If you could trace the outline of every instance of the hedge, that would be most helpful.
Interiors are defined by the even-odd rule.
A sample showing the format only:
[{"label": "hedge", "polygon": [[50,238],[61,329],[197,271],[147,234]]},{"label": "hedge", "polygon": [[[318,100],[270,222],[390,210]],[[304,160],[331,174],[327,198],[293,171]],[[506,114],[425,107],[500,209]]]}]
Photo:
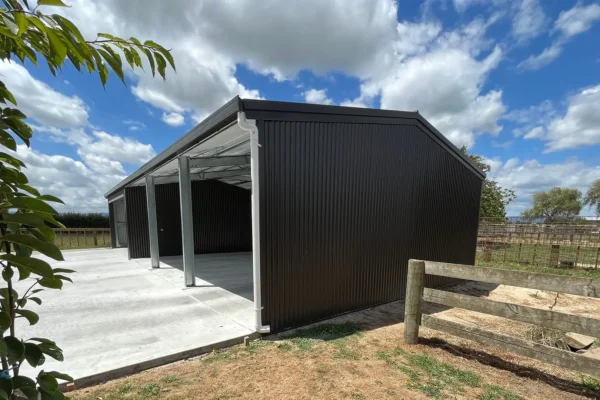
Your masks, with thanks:
[{"label": "hedge", "polygon": [[82,213],[68,212],[66,213],[62,213],[55,217],[55,219],[63,224],[67,228],[110,228],[109,216],[105,214],[99,213]]}]

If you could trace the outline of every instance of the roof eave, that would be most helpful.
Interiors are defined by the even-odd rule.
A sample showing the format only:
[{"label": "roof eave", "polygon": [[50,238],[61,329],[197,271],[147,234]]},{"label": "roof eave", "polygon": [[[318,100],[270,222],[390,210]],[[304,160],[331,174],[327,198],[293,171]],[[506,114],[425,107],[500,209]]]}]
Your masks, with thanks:
[{"label": "roof eave", "polygon": [[105,193],[104,198],[108,198],[157,168],[196,144],[237,117],[237,112],[243,110],[243,103],[239,96],[236,96],[177,140],[171,145],[143,165],[137,170]]}]

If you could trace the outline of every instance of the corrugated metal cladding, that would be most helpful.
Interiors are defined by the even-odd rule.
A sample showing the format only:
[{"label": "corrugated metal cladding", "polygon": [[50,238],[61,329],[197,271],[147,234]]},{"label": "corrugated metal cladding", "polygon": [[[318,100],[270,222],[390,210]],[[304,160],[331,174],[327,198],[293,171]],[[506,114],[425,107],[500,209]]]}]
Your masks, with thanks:
[{"label": "corrugated metal cladding", "polygon": [[[411,123],[399,119],[397,123],[309,122],[305,113],[300,121],[261,120],[259,124],[261,146],[261,247],[262,293],[264,301],[263,322],[271,326],[272,331],[278,331],[346,312],[392,301],[405,296],[408,259],[413,258],[468,264],[474,263],[480,197],[482,181],[460,161],[424,132],[416,120]],[[443,286],[455,282],[444,278],[427,278],[429,287]]]},{"label": "corrugated metal cladding", "polygon": [[145,187],[139,186],[137,187],[129,187],[125,189],[125,196],[127,220],[128,253],[130,258],[137,258],[150,257],[149,250],[149,236],[146,198]]},{"label": "corrugated metal cladding", "polygon": [[[250,191],[214,180],[192,182],[192,201],[194,224],[194,250],[196,254],[246,251],[251,251],[251,220]],[[156,185],[157,220],[159,233],[159,250],[161,256],[182,255],[181,225],[179,197],[179,183],[172,184]],[[145,195],[145,187],[136,187],[143,194],[141,203],[136,201],[135,206],[140,211],[131,217],[144,219],[144,232],[135,229],[135,234],[129,233],[131,258],[149,257],[149,238],[147,220],[147,207]],[[132,223],[128,220],[129,232],[132,232]],[[129,201],[127,205],[128,219],[130,206]]]},{"label": "corrugated metal cladding", "polygon": [[112,249],[117,247],[116,238],[116,229],[115,222],[114,205],[113,203],[109,203],[109,221],[110,231],[111,241],[111,245]]}]

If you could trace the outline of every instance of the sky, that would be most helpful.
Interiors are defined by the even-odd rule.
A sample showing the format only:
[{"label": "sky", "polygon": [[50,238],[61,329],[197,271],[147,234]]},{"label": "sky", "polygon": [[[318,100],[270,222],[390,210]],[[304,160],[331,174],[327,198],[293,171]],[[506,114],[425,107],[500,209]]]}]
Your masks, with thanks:
[{"label": "sky", "polygon": [[[517,193],[517,199],[508,209],[508,215],[518,215],[531,204],[532,194],[558,186],[576,188],[584,192],[600,175],[600,2],[588,0],[409,0],[305,0],[301,1],[249,0],[135,0],[64,0],[71,8],[46,8],[44,12],[66,14],[81,30],[92,41],[100,32],[155,41],[172,50],[178,72],[167,71],[167,81],[140,70],[126,72],[126,87],[113,74],[104,90],[97,75],[82,74],[68,65],[53,78],[47,68],[0,61],[0,74],[36,131],[30,148],[19,146],[18,153],[27,164],[30,181],[45,193],[57,195],[66,201],[62,211],[107,212],[104,193],[237,94],[249,98],[418,111],[455,144],[484,157],[492,168],[489,176]],[[591,209],[584,209],[581,215],[592,215]]]}]

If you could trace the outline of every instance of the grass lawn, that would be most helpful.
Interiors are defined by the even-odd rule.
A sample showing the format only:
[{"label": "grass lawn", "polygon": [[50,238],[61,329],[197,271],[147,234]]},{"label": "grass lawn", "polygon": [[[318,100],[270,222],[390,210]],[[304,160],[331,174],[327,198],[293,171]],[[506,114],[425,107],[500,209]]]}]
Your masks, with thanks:
[{"label": "grass lawn", "polygon": [[584,278],[599,279],[600,281],[600,269],[574,268],[555,268],[532,264],[524,264],[512,262],[501,262],[497,261],[485,262],[477,259],[476,265],[482,267],[524,271],[531,272],[551,274]]},{"label": "grass lawn", "polygon": [[[487,256],[487,262],[493,262],[500,263],[505,262],[512,263],[531,264],[549,267],[550,265],[552,245],[542,244],[532,244],[526,243],[520,244],[514,243],[512,244],[507,244],[506,247],[490,248],[486,250],[481,250],[477,252],[477,262],[484,262]],[[594,247],[561,245],[558,248],[558,255],[555,261],[564,262],[573,262],[577,261],[578,266],[586,266],[594,268],[597,264],[600,270],[600,251],[598,246]]]},{"label": "grass lawn", "polygon": [[356,325],[347,323],[338,325],[329,324],[299,331],[295,335],[275,340],[254,341],[248,347],[240,346],[212,353],[204,357],[148,371],[91,388],[69,393],[73,400],[212,399],[446,399],[462,398],[485,400],[511,400],[542,397],[546,400],[576,398],[574,393],[590,393],[589,385],[573,381],[567,393],[535,379],[530,379],[484,365],[475,359],[468,359],[428,345],[402,346],[402,323],[371,330],[362,330]]}]

